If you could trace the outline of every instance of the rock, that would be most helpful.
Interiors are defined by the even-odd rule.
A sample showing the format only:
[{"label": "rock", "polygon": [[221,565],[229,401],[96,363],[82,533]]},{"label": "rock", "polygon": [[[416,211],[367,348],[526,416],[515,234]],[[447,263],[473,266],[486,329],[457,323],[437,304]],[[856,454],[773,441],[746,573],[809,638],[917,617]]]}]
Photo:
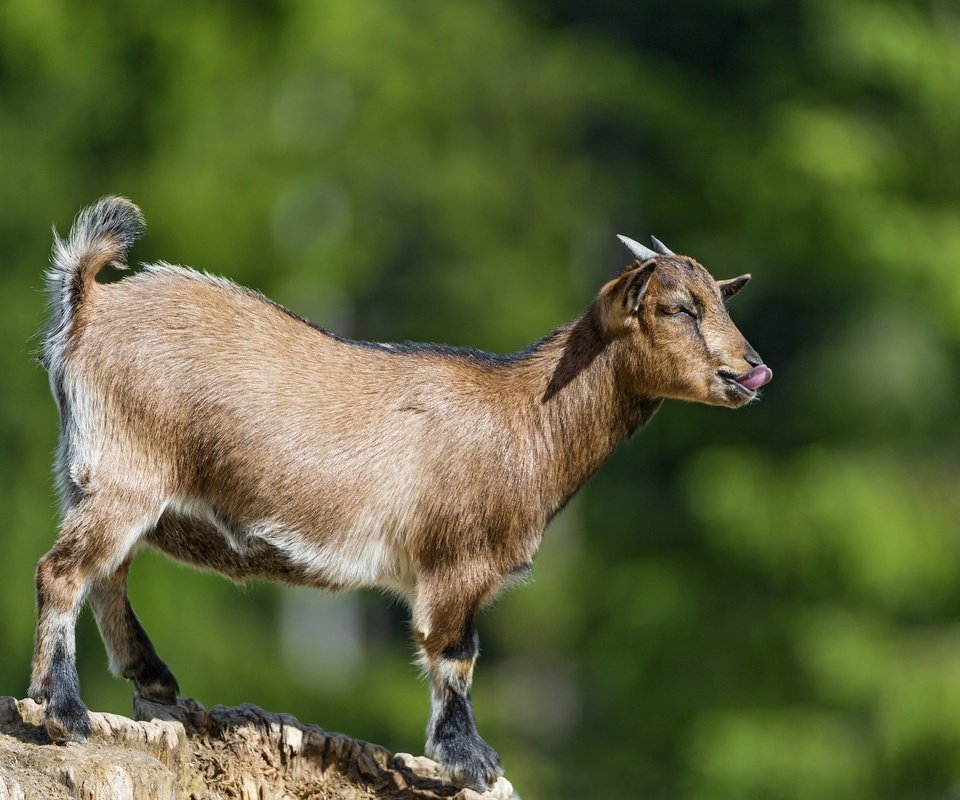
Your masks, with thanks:
[{"label": "rock", "polygon": [[32,701],[0,696],[0,800],[165,800],[169,799],[314,800],[515,800],[513,788],[504,777],[485,795],[444,784],[440,766],[428,758],[392,753],[379,746],[303,724],[288,714],[268,712],[250,704],[230,708],[217,705],[208,711],[193,699],[181,698],[175,706],[155,703],[134,695],[134,720],[113,714],[91,713],[93,733],[87,744],[52,745],[43,726],[43,707]]}]

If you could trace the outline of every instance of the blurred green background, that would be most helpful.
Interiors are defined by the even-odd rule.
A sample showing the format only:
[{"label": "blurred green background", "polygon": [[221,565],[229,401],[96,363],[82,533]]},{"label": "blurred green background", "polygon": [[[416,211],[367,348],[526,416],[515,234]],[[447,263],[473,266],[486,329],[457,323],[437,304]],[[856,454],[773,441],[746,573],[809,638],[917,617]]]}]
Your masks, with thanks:
[{"label": "blurred green background", "polygon": [[[593,479],[549,529],[530,584],[505,596],[481,620],[482,653],[474,693],[481,732],[503,754],[509,778],[530,798],[691,798],[695,799],[960,798],[960,513],[957,399],[960,366],[960,8],[944,0],[699,0],[599,1],[291,0],[232,2],[69,3],[65,0],[5,0],[0,6],[0,372],[0,497],[6,531],[0,569],[0,694],[25,694],[33,641],[33,564],[53,543],[57,516],[49,469],[58,423],[31,336],[43,321],[42,279],[53,222],[64,233],[77,209],[107,192],[128,195],[143,207],[150,230],[132,258],[187,263],[249,285],[342,334],[387,340],[436,340],[506,352],[518,349],[584,309],[601,283],[628,260],[613,235],[657,236],[725,278],[752,271],[755,281],[732,305],[732,316],[777,374],[761,403],[738,412],[671,403]],[[186,693],[209,705],[248,701],[400,750],[421,752],[429,695],[412,664],[404,610],[374,592],[336,597],[260,584],[244,589],[145,552],[131,571],[132,604]],[[96,628],[85,611],[77,635],[83,697],[95,709],[130,713],[130,688],[108,675]]]}]

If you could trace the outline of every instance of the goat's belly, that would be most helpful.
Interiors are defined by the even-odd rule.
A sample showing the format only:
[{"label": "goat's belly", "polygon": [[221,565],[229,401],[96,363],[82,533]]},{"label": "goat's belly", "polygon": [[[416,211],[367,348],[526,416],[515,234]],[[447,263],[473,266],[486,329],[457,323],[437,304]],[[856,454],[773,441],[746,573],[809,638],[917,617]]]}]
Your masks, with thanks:
[{"label": "goat's belly", "polygon": [[257,546],[239,549],[228,541],[220,528],[207,520],[174,512],[168,511],[162,515],[155,528],[146,534],[147,543],[177,560],[200,568],[215,571],[239,582],[252,578],[259,578],[298,585],[322,585],[315,580],[311,580],[305,571],[296,567],[278,550],[264,543]]},{"label": "goat's belly", "polygon": [[276,525],[262,527],[255,532],[255,539],[282,553],[291,565],[328,585],[346,588],[366,586],[380,586],[402,590],[412,586],[412,572],[407,559],[386,528],[374,527],[348,530],[329,535],[322,541]]},{"label": "goat's belly", "polygon": [[314,586],[336,591],[367,586],[380,586],[408,595],[413,583],[413,572],[405,555],[379,530],[349,531],[324,543],[279,524],[260,524],[245,530],[233,526],[214,512],[201,514],[196,504],[191,504],[190,512],[178,505],[167,510],[147,537],[148,543],[177,560],[221,573],[236,581],[254,578],[299,585]]}]

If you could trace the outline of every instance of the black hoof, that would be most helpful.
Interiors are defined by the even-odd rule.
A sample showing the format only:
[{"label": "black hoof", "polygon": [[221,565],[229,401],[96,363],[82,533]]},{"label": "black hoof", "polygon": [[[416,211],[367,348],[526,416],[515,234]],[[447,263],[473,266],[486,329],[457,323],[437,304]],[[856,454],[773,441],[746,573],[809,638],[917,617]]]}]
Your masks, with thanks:
[{"label": "black hoof", "polygon": [[137,689],[141,696],[148,700],[159,703],[169,705],[176,705],[179,688],[177,681],[168,671],[165,678],[149,683],[137,683]]},{"label": "black hoof", "polygon": [[154,702],[166,705],[177,705],[178,687],[174,682],[173,686],[169,685],[154,684],[146,686],[138,686],[137,689],[140,695],[145,699]]},{"label": "black hoof", "polygon": [[138,670],[131,670],[124,673],[126,677],[132,678],[140,695],[144,698],[151,701],[169,705],[176,705],[179,691],[179,686],[175,677],[162,661],[157,661],[144,665]]},{"label": "black hoof", "polygon": [[55,697],[47,703],[45,710],[45,728],[52,741],[59,744],[70,742],[85,742],[91,733],[91,725],[88,710],[78,696]]},{"label": "black hoof", "polygon": [[467,738],[433,745],[431,756],[440,762],[446,781],[459,788],[469,788],[482,794],[492,788],[503,773],[501,758],[478,734]]}]

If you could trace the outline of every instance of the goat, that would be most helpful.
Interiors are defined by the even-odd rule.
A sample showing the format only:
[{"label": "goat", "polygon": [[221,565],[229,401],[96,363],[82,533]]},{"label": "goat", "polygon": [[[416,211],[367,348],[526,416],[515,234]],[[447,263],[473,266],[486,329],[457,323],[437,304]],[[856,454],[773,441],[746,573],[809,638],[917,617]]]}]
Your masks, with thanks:
[{"label": "goat", "polygon": [[518,354],[500,355],[444,346],[353,341],[328,333],[261,295],[227,280],[160,262],[112,284],[94,280],[109,262],[121,268],[128,249],[145,229],[141,211],[127,199],[107,196],[79,213],[65,242],[55,234],[50,269],[45,275],[51,304],[41,355],[59,412],[61,433],[54,466],[64,514],[59,538],[36,567],[37,629],[30,695],[45,705],[45,727],[54,742],[86,739],[91,730],[75,664],[75,622],[83,601],[88,599],[109,655],[111,672],[132,680],[143,697],[172,704],[180,688],[133,613],[125,590],[129,565],[140,546],[150,545],[177,559],[239,580],[258,578],[335,590],[377,585],[399,593],[411,607],[413,636],[432,688],[426,752],[440,761],[450,782],[482,791],[502,774],[500,758],[476,731],[469,691],[479,643],[474,621],[477,612],[508,584],[529,572],[546,524],[622,441],[650,420],[666,397],[740,408],[773,376],[733,323],[723,304],[748,282],[749,274],[717,283],[700,264],[655,242],[655,252],[621,236],[636,259],[605,285],[585,312]]}]

